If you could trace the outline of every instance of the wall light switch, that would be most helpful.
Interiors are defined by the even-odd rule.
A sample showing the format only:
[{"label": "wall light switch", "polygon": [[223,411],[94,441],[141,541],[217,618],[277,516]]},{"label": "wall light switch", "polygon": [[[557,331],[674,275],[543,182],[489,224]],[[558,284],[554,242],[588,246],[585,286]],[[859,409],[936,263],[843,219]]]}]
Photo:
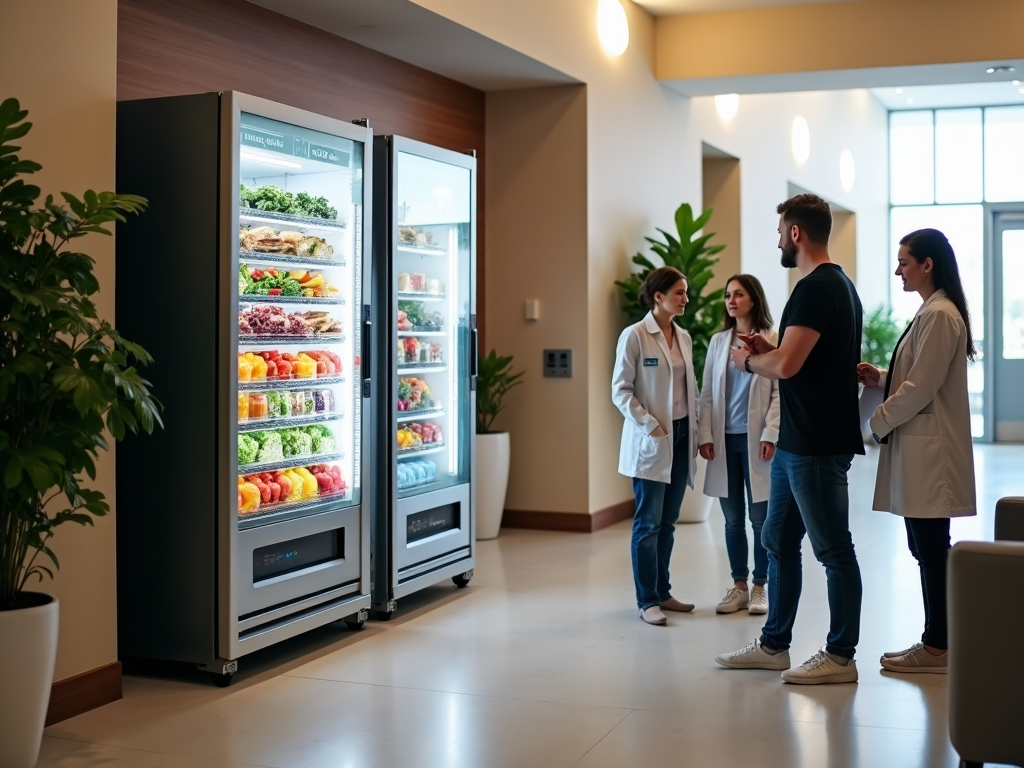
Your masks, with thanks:
[{"label": "wall light switch", "polygon": [[526,300],[525,305],[525,319],[527,320],[534,321],[539,320],[539,300],[534,299],[532,300]]},{"label": "wall light switch", "polygon": [[572,378],[572,351],[568,349],[545,349],[543,352],[544,358],[543,377],[562,378]]}]

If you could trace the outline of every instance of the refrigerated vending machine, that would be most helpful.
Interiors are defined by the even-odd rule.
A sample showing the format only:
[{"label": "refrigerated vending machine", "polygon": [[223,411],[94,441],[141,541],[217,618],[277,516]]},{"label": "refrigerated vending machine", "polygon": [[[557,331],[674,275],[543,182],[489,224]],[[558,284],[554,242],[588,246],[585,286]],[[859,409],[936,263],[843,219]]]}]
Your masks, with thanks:
[{"label": "refrigerated vending machine", "polygon": [[240,656],[338,619],[361,627],[370,605],[370,452],[367,448],[373,389],[369,371],[370,223],[372,135],[367,125],[346,123],[242,94],[226,92],[118,103],[117,189],[148,198],[148,211],[117,227],[116,327],[151,353],[156,361],[143,372],[164,406],[164,428],[151,437],[126,440],[117,450],[117,551],[119,651],[122,656],[195,662],[221,684],[230,682]]},{"label": "refrigerated vending machine", "polygon": [[375,212],[374,227],[375,250],[374,304],[378,326],[378,370],[384,383],[377,407],[378,462],[374,477],[379,492],[375,498],[373,606],[378,619],[390,619],[401,597],[449,579],[464,588],[472,577],[475,561],[473,492],[475,395],[477,355],[475,256],[476,157],[398,137],[382,136],[374,139]]}]

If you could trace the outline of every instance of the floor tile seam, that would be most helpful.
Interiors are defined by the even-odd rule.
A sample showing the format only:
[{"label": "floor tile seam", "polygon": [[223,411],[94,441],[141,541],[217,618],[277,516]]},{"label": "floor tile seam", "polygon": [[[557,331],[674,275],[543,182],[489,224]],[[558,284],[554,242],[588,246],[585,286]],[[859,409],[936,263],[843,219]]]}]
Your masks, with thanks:
[{"label": "floor tile seam", "polygon": [[623,722],[633,714],[636,710],[631,708],[613,725],[590,747],[578,758],[574,762],[574,764],[578,763],[584,759],[589,753],[595,749],[618,728],[622,725]]},{"label": "floor tile seam", "polygon": [[306,675],[281,675],[297,679],[315,680],[321,682],[409,691],[425,692],[492,700],[528,703],[549,704],[595,710],[633,710],[631,706],[616,706],[596,705],[545,698],[534,698],[515,696],[502,696],[490,694],[401,685],[393,685],[351,680],[342,680]]},{"label": "floor tile seam", "polygon": [[[752,720],[764,723],[774,723],[783,722],[825,726],[829,725],[828,720],[812,719],[801,717],[785,717],[769,718],[755,715]],[[882,730],[890,730],[914,732],[928,732],[932,729],[927,727],[917,728],[894,725],[878,725],[854,722],[848,719],[842,725],[863,728],[870,728]],[[667,712],[678,711],[672,708],[658,709],[653,709],[649,707],[636,706],[631,708],[632,711],[654,714],[663,714]]]},{"label": "floor tile seam", "polygon": [[[129,752],[137,752],[163,756],[165,757],[186,758],[189,756],[171,752],[166,752],[159,750],[126,746],[92,739],[76,738],[65,736],[59,736],[45,733],[43,737],[68,742],[105,747],[122,750]],[[248,764],[262,768],[273,768],[270,766],[264,766],[260,764]]]}]

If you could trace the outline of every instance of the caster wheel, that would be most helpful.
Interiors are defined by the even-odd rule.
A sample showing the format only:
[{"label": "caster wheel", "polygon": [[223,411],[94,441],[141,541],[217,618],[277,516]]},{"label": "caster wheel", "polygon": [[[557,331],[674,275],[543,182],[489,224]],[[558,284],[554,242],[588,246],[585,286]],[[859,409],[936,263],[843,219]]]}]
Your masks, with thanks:
[{"label": "caster wheel", "polygon": [[212,683],[218,687],[225,688],[230,685],[234,677],[234,673],[229,673],[223,674],[210,672],[209,675]]},{"label": "caster wheel", "polygon": [[354,631],[362,630],[365,625],[365,621],[357,620],[346,620],[345,623],[348,629]]},{"label": "caster wheel", "polygon": [[375,613],[375,618],[379,621],[390,621],[394,616],[395,611],[381,610],[376,610]]},{"label": "caster wheel", "polygon": [[473,575],[469,574],[462,574],[451,578],[456,587],[461,589],[467,587]]}]

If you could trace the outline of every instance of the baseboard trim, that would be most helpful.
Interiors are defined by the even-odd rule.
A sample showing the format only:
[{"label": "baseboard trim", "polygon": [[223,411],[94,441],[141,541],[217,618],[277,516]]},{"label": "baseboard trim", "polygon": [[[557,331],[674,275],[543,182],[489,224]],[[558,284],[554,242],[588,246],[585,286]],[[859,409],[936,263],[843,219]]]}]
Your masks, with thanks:
[{"label": "baseboard trim", "polygon": [[630,499],[603,509],[591,514],[506,509],[503,514],[502,527],[513,528],[586,533],[596,532],[633,516],[635,507],[635,501]]},{"label": "baseboard trim", "polygon": [[49,726],[122,698],[122,665],[120,660],[53,682],[45,724]]}]

